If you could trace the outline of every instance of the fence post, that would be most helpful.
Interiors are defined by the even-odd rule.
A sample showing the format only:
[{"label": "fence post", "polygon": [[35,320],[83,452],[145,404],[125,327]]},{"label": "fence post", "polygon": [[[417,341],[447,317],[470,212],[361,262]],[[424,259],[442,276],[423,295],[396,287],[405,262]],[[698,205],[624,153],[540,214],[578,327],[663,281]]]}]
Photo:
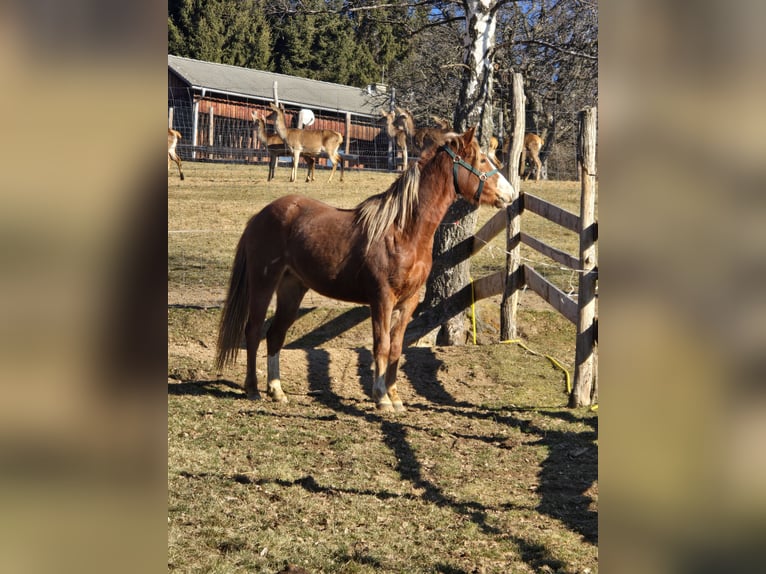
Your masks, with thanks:
[{"label": "fence post", "polygon": [[578,115],[579,132],[578,139],[581,146],[578,155],[582,158],[581,177],[580,244],[580,268],[581,272],[578,291],[578,317],[574,382],[568,405],[573,408],[592,404],[594,394],[596,326],[595,320],[597,268],[596,253],[597,227],[595,220],[596,145],[597,125],[597,108],[587,108]]},{"label": "fence post", "polygon": [[208,155],[209,159],[213,159],[214,134],[214,109],[211,103],[209,110],[208,135],[208,141],[209,151]]},{"label": "fence post", "polygon": [[258,149],[258,132],[255,131],[255,121],[250,122],[253,128],[252,136],[250,140],[250,163],[255,163],[256,159],[255,154],[255,150]]},{"label": "fence post", "polygon": [[169,106],[168,111],[168,127],[169,129],[173,129],[173,124],[174,108]]},{"label": "fence post", "polygon": [[[199,134],[198,127],[199,129],[199,108],[200,98],[195,97],[193,105],[192,132],[192,159],[197,159],[197,154],[196,149],[199,144],[198,140]],[[204,88],[202,96],[204,98]]]},{"label": "fence post", "polygon": [[507,252],[505,288],[501,305],[501,339],[506,340],[516,338],[516,325],[519,290],[523,285],[523,268],[520,262],[520,236],[522,201],[522,197],[520,193],[520,179],[518,167],[524,138],[525,124],[523,79],[521,73],[514,73],[512,83],[512,95],[514,110],[514,116],[512,142],[506,169],[507,178],[513,187],[514,191],[511,205],[507,208],[508,222],[506,237]]},{"label": "fence post", "polygon": [[[388,143],[387,152],[388,167],[389,171],[396,170],[396,157],[394,151],[394,138],[389,136],[387,139]],[[395,88],[391,87],[391,93],[389,103],[389,112],[394,111],[395,107]],[[403,169],[406,169],[406,165]]]},{"label": "fence post", "polygon": [[351,112],[347,111],[345,119],[345,143],[344,154],[348,155],[350,151],[351,129]]}]

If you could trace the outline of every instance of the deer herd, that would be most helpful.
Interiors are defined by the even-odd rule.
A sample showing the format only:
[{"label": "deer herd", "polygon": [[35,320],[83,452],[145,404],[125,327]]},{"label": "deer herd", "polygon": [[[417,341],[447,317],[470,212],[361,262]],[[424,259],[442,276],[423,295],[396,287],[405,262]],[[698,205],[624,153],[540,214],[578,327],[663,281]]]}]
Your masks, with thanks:
[{"label": "deer herd", "polygon": [[[303,158],[307,166],[306,182],[314,181],[316,161],[324,152],[333,164],[328,183],[332,181],[339,164],[341,169],[340,182],[344,177],[344,163],[339,151],[344,138],[340,132],[324,129],[300,129],[287,127],[284,107],[271,103],[271,107],[276,133],[268,134],[265,119],[252,112],[256,137],[267,150],[269,157],[267,182],[273,180],[279,157],[292,157],[292,167],[290,182],[296,182],[299,159]],[[416,159],[425,150],[435,146],[441,146],[454,134],[450,128],[450,122],[436,116],[430,116],[436,126],[416,127],[411,111],[398,107],[387,112],[381,112],[381,117],[385,120],[387,133],[396,143],[402,154],[402,164],[404,171],[410,162],[410,151]],[[540,153],[545,141],[538,134],[525,133],[518,175],[527,179],[534,173],[535,181],[540,181],[542,170]],[[168,166],[172,160],[177,165],[180,179],[184,180],[181,160],[176,150],[177,143],[182,137],[178,131],[168,128]],[[500,143],[496,137],[492,136],[486,153],[496,166],[502,167],[502,161],[495,155]],[[505,158],[508,153],[511,140],[507,137],[501,151]],[[525,168],[529,159],[529,171]]]}]

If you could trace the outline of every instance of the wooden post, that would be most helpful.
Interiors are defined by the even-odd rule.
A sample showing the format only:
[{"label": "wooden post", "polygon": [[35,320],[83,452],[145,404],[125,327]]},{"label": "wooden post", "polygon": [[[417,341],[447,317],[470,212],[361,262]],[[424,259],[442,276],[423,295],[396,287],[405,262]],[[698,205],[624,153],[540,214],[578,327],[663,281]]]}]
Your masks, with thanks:
[{"label": "wooden post", "polygon": [[[388,137],[388,147],[387,151],[388,165],[388,170],[396,170],[396,158],[394,154],[394,140],[392,137]],[[395,109],[395,88],[391,87],[391,94],[389,104],[389,113]]]},{"label": "wooden post", "polygon": [[[258,149],[258,134],[255,130],[255,121],[251,121],[249,124],[253,126],[253,132],[252,137],[250,140],[250,162],[255,164],[256,158],[255,150]],[[252,114],[250,117],[253,118]]]},{"label": "wooden post", "polygon": [[168,111],[168,128],[173,129],[173,124],[174,108],[169,106]]},{"label": "wooden post", "polygon": [[585,108],[578,116],[580,134],[578,138],[582,145],[581,198],[580,223],[580,268],[581,272],[578,291],[578,316],[574,382],[568,405],[573,408],[592,404],[593,399],[595,367],[595,322],[596,300],[595,294],[597,277],[596,244],[597,234],[595,218],[595,205],[597,112],[596,108]]},{"label": "wooden post", "polygon": [[210,149],[208,153],[209,159],[213,159],[213,151],[212,149],[214,145],[214,109],[212,105],[210,105],[209,110],[208,135],[208,145]]},{"label": "wooden post", "polygon": [[351,113],[346,111],[345,124],[345,136],[344,134],[345,142],[344,152],[347,156],[350,152],[350,148],[351,118]]},{"label": "wooden post", "polygon": [[274,80],[273,85],[273,92],[274,104],[279,107],[278,88],[278,82]]},{"label": "wooden post", "polygon": [[520,255],[520,237],[522,204],[523,198],[520,192],[520,181],[519,170],[512,167],[519,164],[523,142],[525,128],[524,97],[523,79],[521,73],[515,73],[513,77],[512,94],[514,109],[514,120],[512,138],[512,144],[506,169],[507,178],[513,187],[514,191],[511,205],[507,208],[508,224],[506,235],[507,252],[505,288],[500,310],[501,340],[515,339],[517,335],[516,321],[519,292],[524,283],[524,275]]},{"label": "wooden post", "polygon": [[198,131],[199,127],[199,99],[195,98],[193,105],[192,132],[192,159],[197,159],[197,154],[196,149],[199,144],[198,139],[199,135]]}]

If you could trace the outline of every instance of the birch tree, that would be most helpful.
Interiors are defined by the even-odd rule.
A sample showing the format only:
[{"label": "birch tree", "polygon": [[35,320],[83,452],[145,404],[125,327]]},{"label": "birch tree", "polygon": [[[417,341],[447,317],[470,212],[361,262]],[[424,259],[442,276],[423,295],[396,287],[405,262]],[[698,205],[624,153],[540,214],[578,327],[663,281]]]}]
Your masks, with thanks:
[{"label": "birch tree", "polygon": [[[493,110],[492,106],[493,76],[493,61],[496,38],[496,11],[510,0],[463,0],[461,4],[465,19],[464,53],[463,57],[461,86],[453,119],[455,130],[462,132],[472,126],[477,125],[477,137],[485,149],[493,132]],[[448,256],[452,248],[473,234],[477,218],[476,207],[463,200],[458,200],[452,206],[437,230],[433,248],[434,264],[426,286],[424,307],[434,307],[470,282],[470,259],[458,263]],[[466,342],[465,313],[461,313],[443,323],[436,334],[435,343],[443,345],[460,345]]]}]

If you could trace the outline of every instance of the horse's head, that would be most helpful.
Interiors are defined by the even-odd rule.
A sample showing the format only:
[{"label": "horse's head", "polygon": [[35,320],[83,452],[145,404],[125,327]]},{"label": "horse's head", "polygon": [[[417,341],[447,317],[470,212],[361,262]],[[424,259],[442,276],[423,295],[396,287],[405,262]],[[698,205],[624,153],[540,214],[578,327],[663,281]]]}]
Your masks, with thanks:
[{"label": "horse's head", "polygon": [[508,180],[500,173],[499,169],[485,153],[481,151],[480,147],[474,136],[476,127],[472,127],[462,134],[450,133],[447,137],[448,141],[442,147],[453,160],[453,182],[456,193],[468,201],[475,204],[491,204],[499,208],[507,206],[511,201],[514,194],[514,189]]}]

